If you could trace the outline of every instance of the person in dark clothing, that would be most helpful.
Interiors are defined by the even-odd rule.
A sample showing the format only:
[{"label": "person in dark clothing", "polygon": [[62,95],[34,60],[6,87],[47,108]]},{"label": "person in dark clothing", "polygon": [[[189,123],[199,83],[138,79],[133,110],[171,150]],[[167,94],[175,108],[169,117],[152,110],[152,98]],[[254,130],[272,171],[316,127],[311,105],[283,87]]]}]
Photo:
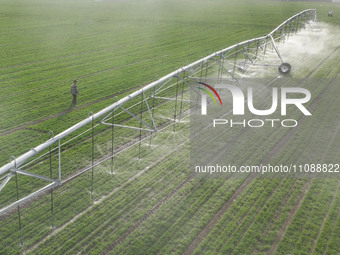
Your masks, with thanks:
[{"label": "person in dark clothing", "polygon": [[77,98],[77,94],[79,94],[79,93],[77,85],[77,80],[74,80],[74,82],[71,86],[71,93],[73,97],[72,103],[71,106],[75,106],[76,104]]}]

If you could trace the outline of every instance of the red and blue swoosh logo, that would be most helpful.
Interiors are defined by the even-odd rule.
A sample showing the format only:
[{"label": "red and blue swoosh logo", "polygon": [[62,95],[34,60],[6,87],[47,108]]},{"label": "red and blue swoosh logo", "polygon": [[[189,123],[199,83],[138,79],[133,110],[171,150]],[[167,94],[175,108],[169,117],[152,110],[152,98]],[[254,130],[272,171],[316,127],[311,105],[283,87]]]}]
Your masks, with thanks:
[{"label": "red and blue swoosh logo", "polygon": [[202,85],[206,87],[207,89],[199,87],[197,88],[203,90],[205,92],[212,98],[216,106],[217,103],[212,93],[208,90],[209,88],[214,94],[215,94],[219,101],[222,107],[222,102],[220,97],[217,91],[211,86],[205,83],[201,82],[197,82],[197,83]]}]

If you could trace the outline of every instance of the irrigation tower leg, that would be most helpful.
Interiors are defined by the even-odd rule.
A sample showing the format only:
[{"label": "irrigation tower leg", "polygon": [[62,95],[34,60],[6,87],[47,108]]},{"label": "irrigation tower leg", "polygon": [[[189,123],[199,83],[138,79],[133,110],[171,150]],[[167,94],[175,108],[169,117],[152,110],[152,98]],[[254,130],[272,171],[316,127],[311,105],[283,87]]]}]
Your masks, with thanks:
[{"label": "irrigation tower leg", "polygon": [[222,54],[221,52],[220,59],[216,61],[219,61],[219,65],[217,79],[217,83],[220,83],[221,75],[222,77],[222,65],[223,67],[222,58],[223,60],[222,55]]},{"label": "irrigation tower leg", "polygon": [[[54,210],[53,193],[53,189],[52,187],[50,191],[51,193],[51,229],[53,232],[54,226]],[[50,178],[53,179],[52,176],[52,150],[50,145],[49,147],[49,156],[50,172]],[[50,131],[49,134],[49,138],[53,138],[54,137],[53,132],[54,131]]]},{"label": "irrigation tower leg", "polygon": [[177,96],[178,92],[178,86],[179,78],[177,77],[176,89],[175,102],[174,117],[174,128],[173,132],[175,133],[176,131],[176,122],[177,108],[178,94]]},{"label": "irrigation tower leg", "polygon": [[245,53],[242,55],[244,55],[244,59],[243,66],[244,70],[246,70],[246,65],[247,59],[246,54],[247,56],[247,49],[244,49]]},{"label": "irrigation tower leg", "polygon": [[61,142],[59,138],[58,143],[58,160],[59,176],[59,184],[61,184]]},{"label": "irrigation tower leg", "polygon": [[[141,160],[141,148],[142,132],[142,122],[140,122],[140,128],[139,132],[140,130],[139,137],[139,143],[138,156],[138,160]],[[140,119],[143,120],[142,118],[143,116],[143,101],[144,97],[142,96],[145,94],[141,93],[141,98],[140,105],[141,103],[140,115]]]},{"label": "irrigation tower leg", "polygon": [[[20,205],[17,206],[18,216],[19,227],[20,235],[20,239],[21,247],[23,247],[23,242],[22,231],[21,216],[20,209]],[[16,189],[16,192],[17,200],[19,200],[18,182],[17,172],[15,172]],[[15,167],[16,169],[16,165],[15,163]]]},{"label": "irrigation tower leg", "polygon": [[270,37],[272,41],[273,42],[274,42],[273,44],[272,42],[272,52],[275,50],[275,42],[274,38],[276,38],[276,30],[272,36],[270,36]]},{"label": "irrigation tower leg", "polygon": [[235,73],[237,58],[238,52],[238,48],[236,48],[236,52],[234,58],[233,73],[233,75],[231,76],[235,77]]},{"label": "irrigation tower leg", "polygon": [[289,30],[288,35],[288,39],[289,39],[291,31],[292,23],[291,21],[289,24],[288,32]]},{"label": "irrigation tower leg", "polygon": [[[199,108],[199,105],[200,95],[201,94],[197,93],[196,105],[195,110],[196,112]],[[202,60],[201,68],[201,72],[199,81],[202,82],[203,75],[203,71],[204,65]]]},{"label": "irrigation tower leg", "polygon": [[260,40],[257,40],[256,49],[255,55],[255,59],[257,59],[259,46],[260,46]]},{"label": "irrigation tower leg", "polygon": [[[155,100],[155,86],[153,89],[153,95],[152,93],[153,97],[152,103],[153,101],[152,105],[153,103],[152,108],[152,116],[154,116],[154,112]],[[151,146],[153,134],[153,131],[150,135],[150,139],[149,146]]]},{"label": "irrigation tower leg", "polygon": [[114,119],[115,113],[113,110],[112,117],[112,123],[111,130],[112,138],[111,143],[112,141],[111,146],[111,154],[112,152],[111,159],[111,176],[113,175],[114,167]]},{"label": "irrigation tower leg", "polygon": [[282,26],[279,31],[279,37],[278,44],[280,44],[280,43],[282,39],[281,40],[282,30]]},{"label": "irrigation tower leg", "polygon": [[274,39],[274,38],[276,38],[271,35],[269,35],[270,38],[272,42],[272,46],[275,51],[277,54],[282,64],[283,63],[284,63],[279,51],[276,45],[276,43]]},{"label": "irrigation tower leg", "polygon": [[207,77],[208,71],[209,62],[208,61],[210,60],[207,60],[206,63],[206,71],[205,69],[206,73],[205,71],[205,77]]},{"label": "irrigation tower leg", "polygon": [[91,162],[92,160],[91,176],[91,193],[90,191],[91,195],[93,192],[94,176],[94,119],[93,114],[91,111],[92,117],[92,123],[91,121],[92,125],[92,158]]},{"label": "irrigation tower leg", "polygon": [[[180,120],[182,113],[183,100],[184,88],[184,81],[182,81],[182,85],[181,96],[180,111],[178,119],[179,123],[180,121]],[[183,73],[183,79],[185,79],[185,70]]]},{"label": "irrigation tower leg", "polygon": [[302,16],[300,16],[299,19],[299,32],[302,28],[302,26],[301,19],[302,21]]}]

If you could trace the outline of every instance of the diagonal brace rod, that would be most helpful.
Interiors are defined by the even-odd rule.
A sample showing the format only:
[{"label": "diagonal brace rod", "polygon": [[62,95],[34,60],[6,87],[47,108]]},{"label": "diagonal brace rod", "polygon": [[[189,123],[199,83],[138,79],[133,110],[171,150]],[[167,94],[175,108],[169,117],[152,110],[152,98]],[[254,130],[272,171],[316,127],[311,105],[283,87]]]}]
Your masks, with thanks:
[{"label": "diagonal brace rod", "polygon": [[2,190],[9,181],[14,175],[15,174],[12,173],[8,174],[4,181],[1,183],[0,188],[0,192]]},{"label": "diagonal brace rod", "polygon": [[130,115],[134,118],[136,119],[151,129],[153,130],[155,129],[148,124],[132,113],[123,107],[121,106],[118,107],[120,108],[124,111]]},{"label": "diagonal brace rod", "polygon": [[47,177],[42,176],[28,172],[18,169],[16,169],[12,172],[18,172],[16,173],[21,174],[27,176],[36,178],[51,182],[57,182],[57,181]]}]

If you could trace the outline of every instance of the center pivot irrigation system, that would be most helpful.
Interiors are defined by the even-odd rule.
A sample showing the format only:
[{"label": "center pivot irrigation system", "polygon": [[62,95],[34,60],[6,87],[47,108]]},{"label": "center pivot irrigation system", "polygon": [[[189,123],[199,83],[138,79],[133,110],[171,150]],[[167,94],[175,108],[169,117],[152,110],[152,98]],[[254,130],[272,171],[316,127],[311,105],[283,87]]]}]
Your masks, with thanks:
[{"label": "center pivot irrigation system", "polygon": [[[280,73],[285,74],[291,72],[291,65],[284,61],[284,56],[281,56],[278,45],[288,39],[290,35],[317,22],[316,9],[307,9],[289,18],[267,35],[242,42],[221,50],[177,70],[153,82],[139,90],[115,102],[95,114],[91,113],[87,118],[57,135],[50,131],[50,139],[16,158],[11,155],[10,162],[0,168],[0,216],[12,212],[16,207],[19,215],[19,224],[21,232],[20,213],[20,205],[38,197],[61,186],[67,181],[87,171],[92,170],[91,193],[93,189],[93,168],[110,159],[112,160],[112,170],[114,165],[113,159],[118,152],[114,149],[113,134],[113,128],[128,129],[139,133],[139,139],[135,136],[130,145],[141,143],[142,137],[151,136],[165,126],[180,124],[180,119],[190,111],[189,96],[189,91],[193,91],[200,95],[196,88],[202,80],[208,76],[233,82],[242,78],[251,65],[274,65],[267,62],[265,58],[266,52],[270,50],[276,53],[278,57],[276,65]],[[89,136],[88,140],[92,142],[91,161],[87,162],[87,166],[83,165],[72,166],[73,172],[69,170],[71,164],[66,163],[71,143],[73,148],[78,146],[77,140],[86,134]],[[103,134],[108,130],[112,130],[112,145],[104,156],[94,154],[94,129],[98,130],[97,135]],[[41,187],[37,187],[31,192],[20,198],[19,194],[18,175],[26,176],[27,183],[31,177],[48,183]],[[45,166],[45,172],[35,170],[45,162],[51,162]],[[159,111],[163,107],[168,109],[167,113]],[[13,188],[16,188],[16,197],[13,198]],[[46,172],[49,167],[50,173],[49,177],[46,177]],[[11,183],[11,179],[15,179],[15,185]],[[51,196],[52,210],[53,215],[53,200]],[[11,201],[6,197],[12,197]],[[127,135],[132,133],[121,133]],[[54,157],[50,158],[53,152]]]}]

